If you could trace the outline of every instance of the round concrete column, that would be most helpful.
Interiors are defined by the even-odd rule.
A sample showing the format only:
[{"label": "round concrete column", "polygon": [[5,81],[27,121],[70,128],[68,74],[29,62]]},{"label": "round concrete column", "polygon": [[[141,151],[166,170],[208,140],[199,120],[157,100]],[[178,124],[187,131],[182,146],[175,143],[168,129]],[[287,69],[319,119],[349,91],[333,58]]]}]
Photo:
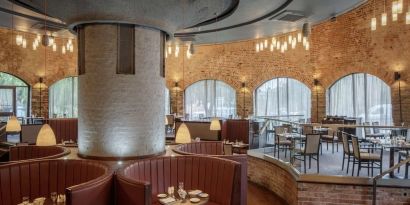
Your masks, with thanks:
[{"label": "round concrete column", "polygon": [[90,24],[83,26],[83,37],[79,37],[80,44],[84,42],[84,51],[79,50],[80,59],[84,57],[84,72],[79,74],[78,85],[79,155],[83,157],[94,158],[121,159],[149,156],[163,153],[165,149],[164,116],[164,97],[165,79],[160,75],[161,55],[161,31],[142,27],[135,27],[135,53],[135,74],[117,74],[117,67],[119,55],[118,48],[119,24]]}]

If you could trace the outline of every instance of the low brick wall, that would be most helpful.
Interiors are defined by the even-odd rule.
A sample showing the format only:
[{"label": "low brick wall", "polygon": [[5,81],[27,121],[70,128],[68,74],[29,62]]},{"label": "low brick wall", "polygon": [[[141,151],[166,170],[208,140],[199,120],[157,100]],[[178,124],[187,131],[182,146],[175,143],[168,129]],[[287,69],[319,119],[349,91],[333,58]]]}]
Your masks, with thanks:
[{"label": "low brick wall", "polygon": [[[360,177],[327,176],[315,175],[301,175],[288,164],[272,158],[263,157],[263,155],[251,154],[248,153],[248,176],[249,180],[262,186],[270,190],[286,201],[290,205],[312,205],[345,204],[372,204],[372,189],[371,182],[368,178]],[[410,185],[409,180],[387,179],[383,179],[378,182],[377,193],[377,205],[399,205],[410,204]]]}]

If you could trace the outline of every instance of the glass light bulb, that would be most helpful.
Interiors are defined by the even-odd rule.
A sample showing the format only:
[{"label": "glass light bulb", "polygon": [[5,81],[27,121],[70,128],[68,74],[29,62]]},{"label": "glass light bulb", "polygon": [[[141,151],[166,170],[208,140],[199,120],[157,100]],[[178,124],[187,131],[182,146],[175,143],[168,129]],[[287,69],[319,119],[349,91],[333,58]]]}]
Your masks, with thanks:
[{"label": "glass light bulb", "polygon": [[263,51],[264,47],[263,42],[260,42],[260,46],[259,44],[260,51]]},{"label": "glass light bulb", "polygon": [[392,16],[392,21],[397,21],[398,19],[398,14],[397,13],[393,13]]},{"label": "glass light bulb", "polygon": [[275,45],[276,45],[276,38],[274,37],[272,37],[272,44]]},{"label": "glass light bulb", "polygon": [[291,35],[289,36],[288,37],[288,43],[291,44],[292,40],[293,39]]},{"label": "glass light bulb", "polygon": [[55,44],[53,44],[52,48],[54,52],[57,51],[57,45]]},{"label": "glass light bulb", "polygon": [[23,39],[24,38],[20,35],[16,35],[16,43],[18,46],[22,45]]},{"label": "glass light bulb", "polygon": [[259,52],[259,43],[256,43],[255,50],[257,52]]},{"label": "glass light bulb", "polygon": [[398,12],[398,2],[397,1],[393,1],[392,4],[392,14],[397,14]]},{"label": "glass light bulb", "polygon": [[406,24],[409,25],[410,23],[410,9],[406,14]]},{"label": "glass light bulb", "polygon": [[22,41],[22,47],[25,48],[27,47],[27,41],[28,40],[24,39]]},{"label": "glass light bulb", "polygon": [[264,48],[267,48],[268,44],[268,42],[265,38],[264,44]]},{"label": "glass light bulb", "polygon": [[172,54],[172,48],[169,44],[168,49],[168,54]]},{"label": "glass light bulb", "polygon": [[190,59],[192,55],[189,51],[189,49],[187,49],[187,53],[186,54],[188,59]]},{"label": "glass light bulb", "polygon": [[69,50],[71,52],[75,51],[74,50],[73,44],[71,44]]},{"label": "glass light bulb", "polygon": [[168,56],[168,54],[165,50],[164,54],[165,52],[165,58],[169,57]]},{"label": "glass light bulb", "polygon": [[175,47],[175,57],[178,57],[179,55],[179,47],[177,44]]},{"label": "glass light bulb", "polygon": [[305,37],[303,37],[303,46],[306,46],[307,38]]},{"label": "glass light bulb", "polygon": [[381,16],[381,24],[382,26],[386,26],[387,24],[387,13],[383,13]]},{"label": "glass light bulb", "polygon": [[302,42],[302,33],[298,33],[298,38],[297,36],[298,40],[299,43]]},{"label": "glass light bulb", "polygon": [[377,26],[377,20],[374,16],[371,20],[371,30],[374,31],[376,30]]},{"label": "glass light bulb", "polygon": [[396,4],[397,4],[397,13],[400,14],[403,12],[403,0],[398,0]]},{"label": "glass light bulb", "polygon": [[33,42],[32,48],[33,50],[37,50],[37,46],[35,42]]},{"label": "glass light bulb", "polygon": [[274,45],[272,44],[270,44],[270,50],[272,53],[274,49]]},{"label": "glass light bulb", "polygon": [[62,46],[62,54],[66,54],[66,47],[64,46]]},{"label": "glass light bulb", "polygon": [[68,39],[68,44],[72,45],[70,44],[72,44],[72,39]]},{"label": "glass light bulb", "polygon": [[310,44],[311,43],[307,42],[306,43],[305,49],[308,51],[310,48]]}]

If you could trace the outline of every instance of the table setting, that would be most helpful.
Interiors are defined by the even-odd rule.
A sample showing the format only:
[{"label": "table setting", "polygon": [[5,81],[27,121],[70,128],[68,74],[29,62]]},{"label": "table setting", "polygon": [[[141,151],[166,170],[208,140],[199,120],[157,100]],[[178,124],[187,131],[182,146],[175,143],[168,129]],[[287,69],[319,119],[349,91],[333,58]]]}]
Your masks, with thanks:
[{"label": "table setting", "polygon": [[31,201],[29,197],[23,197],[22,199],[22,203],[18,204],[19,205],[64,205],[66,201],[66,196],[63,194],[57,194],[56,192],[52,192],[51,194],[50,192],[50,198],[42,197],[37,198]]},{"label": "table setting", "polygon": [[178,186],[177,195],[176,197],[175,193],[175,189],[173,186],[169,187],[168,188],[167,193],[161,193],[157,195],[159,203],[165,205],[177,205],[181,204],[188,205],[194,204],[197,205],[201,205],[207,203],[209,198],[209,194],[205,193],[200,190],[192,190],[188,191],[184,190],[184,185],[181,181]]}]

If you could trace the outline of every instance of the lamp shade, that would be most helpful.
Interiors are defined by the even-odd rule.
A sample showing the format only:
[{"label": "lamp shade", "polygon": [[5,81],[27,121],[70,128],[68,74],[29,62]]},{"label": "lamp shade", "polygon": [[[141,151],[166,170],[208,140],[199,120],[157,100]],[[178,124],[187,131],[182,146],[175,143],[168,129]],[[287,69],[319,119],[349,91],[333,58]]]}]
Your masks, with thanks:
[{"label": "lamp shade", "polygon": [[214,118],[211,120],[210,129],[211,130],[217,131],[221,130],[221,127],[220,122],[218,118]]},{"label": "lamp shade", "polygon": [[44,124],[40,130],[38,136],[37,135],[36,145],[39,146],[51,146],[56,145],[56,138],[54,133],[52,129],[48,124]]},{"label": "lamp shade", "polygon": [[7,122],[6,128],[6,132],[19,132],[21,131],[21,127],[20,123],[16,117],[14,116],[12,116]]},{"label": "lamp shade", "polygon": [[190,143],[191,141],[191,136],[188,128],[185,123],[182,123],[178,129],[177,133],[176,134],[175,142],[178,143]]}]

